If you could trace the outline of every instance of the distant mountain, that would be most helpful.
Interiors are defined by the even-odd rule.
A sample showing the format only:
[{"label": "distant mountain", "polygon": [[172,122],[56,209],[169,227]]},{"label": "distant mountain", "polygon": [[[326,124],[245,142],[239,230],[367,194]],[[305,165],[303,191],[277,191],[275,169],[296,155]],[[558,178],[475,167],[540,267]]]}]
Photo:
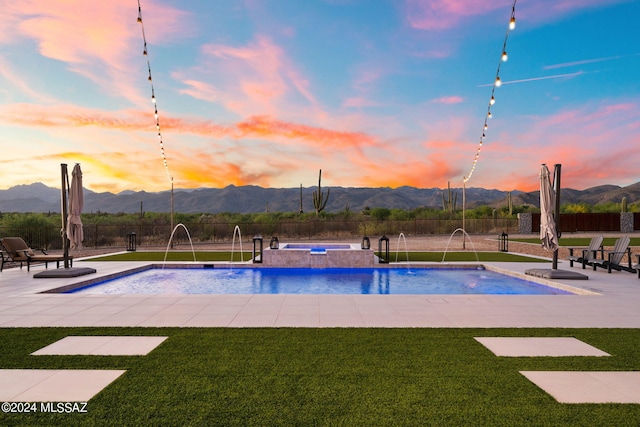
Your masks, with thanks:
[{"label": "distant mountain", "polygon": [[[219,189],[209,188],[174,190],[174,211],[184,213],[210,213],[231,212],[238,213],[281,212],[298,212],[300,204],[300,188],[264,188],[256,186],[231,186]],[[330,188],[329,201],[324,211],[331,212],[343,211],[346,207],[355,212],[362,211],[366,207],[412,209],[420,207],[442,208],[442,197],[447,191],[439,188],[423,189],[407,186],[396,188],[363,188],[323,187],[324,192]],[[99,193],[84,189],[84,212],[133,213],[143,210],[149,212],[169,212],[171,208],[170,192],[125,191],[115,194],[107,192]],[[0,212],[60,212],[60,190],[46,186],[40,182],[28,185],[21,185],[0,191]],[[626,187],[608,185],[582,190],[562,189],[562,203],[583,203],[594,204],[608,202],[619,202],[626,196],[629,204],[640,199],[640,182]],[[466,205],[470,208],[480,205],[499,207],[506,206],[507,192],[477,188],[466,188]],[[527,193],[513,190],[512,199],[514,205],[524,205],[539,206],[539,191]],[[313,212],[312,194],[316,187],[302,188],[303,211]],[[451,189],[456,194],[458,207],[462,207],[462,188]]]}]

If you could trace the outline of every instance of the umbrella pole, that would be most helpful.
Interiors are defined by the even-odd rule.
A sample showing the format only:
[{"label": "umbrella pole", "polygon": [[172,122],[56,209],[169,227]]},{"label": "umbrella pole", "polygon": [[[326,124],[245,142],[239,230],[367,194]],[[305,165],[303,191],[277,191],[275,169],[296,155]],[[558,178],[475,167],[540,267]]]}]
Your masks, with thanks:
[{"label": "umbrella pole", "polygon": [[552,269],[557,270],[558,265],[558,261],[559,241],[561,233],[560,226],[560,191],[561,169],[561,164],[555,164],[554,167],[554,184],[553,184],[555,195],[554,220],[555,219],[556,232],[558,239],[558,248],[554,251],[553,256]]},{"label": "umbrella pole", "polygon": [[68,181],[68,177],[67,164],[61,164],[61,205],[62,227],[61,231],[63,243],[64,267],[65,269],[69,268],[69,243],[67,237],[67,226],[66,222],[67,216],[67,194],[66,190]]}]

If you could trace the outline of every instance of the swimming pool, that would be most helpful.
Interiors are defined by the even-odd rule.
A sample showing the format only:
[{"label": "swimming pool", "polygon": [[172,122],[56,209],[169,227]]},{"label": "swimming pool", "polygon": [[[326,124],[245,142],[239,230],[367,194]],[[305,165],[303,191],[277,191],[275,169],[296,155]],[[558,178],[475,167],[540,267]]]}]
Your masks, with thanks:
[{"label": "swimming pool", "polygon": [[106,281],[81,285],[75,289],[66,289],[64,293],[93,294],[494,294],[517,295],[567,295],[571,292],[488,270],[464,268],[346,268],[322,269],[290,268],[165,268],[151,268],[143,271]]}]

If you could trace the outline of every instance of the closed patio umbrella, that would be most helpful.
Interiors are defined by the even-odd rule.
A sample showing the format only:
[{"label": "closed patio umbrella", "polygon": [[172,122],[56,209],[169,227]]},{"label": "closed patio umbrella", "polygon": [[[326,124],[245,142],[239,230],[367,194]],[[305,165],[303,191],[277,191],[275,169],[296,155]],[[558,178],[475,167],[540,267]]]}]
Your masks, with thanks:
[{"label": "closed patio umbrella", "polygon": [[545,164],[542,164],[540,174],[540,207],[541,211],[540,228],[540,237],[544,250],[553,251],[552,269],[540,269],[538,268],[525,270],[525,274],[548,279],[587,280],[588,276],[572,271],[558,270],[558,254],[560,230],[560,226],[559,222],[560,216],[560,184],[561,164],[556,164],[554,168],[553,183],[551,179],[549,170]]},{"label": "closed patio umbrella", "polygon": [[67,236],[70,242],[70,247],[73,249],[77,249],[82,248],[82,243],[84,239],[83,232],[83,225],[81,219],[81,215],[83,207],[82,171],[79,164],[75,164],[72,174],[72,178],[69,190],[69,198],[68,196],[69,210],[67,220]]},{"label": "closed patio umbrella", "polygon": [[72,248],[81,248],[83,239],[83,226],[80,217],[83,207],[82,172],[79,164],[75,165],[72,175],[72,181],[69,186],[67,164],[62,163],[61,166],[61,220],[62,224],[61,235],[63,243],[64,261],[64,269],[49,269],[37,273],[32,276],[35,278],[67,278],[76,277],[87,274],[96,273],[96,269],[88,267],[72,268],[70,266],[69,245]]},{"label": "closed patio umbrella", "polygon": [[540,174],[540,206],[541,212],[540,239],[542,243],[542,247],[546,250],[555,252],[558,248],[558,238],[555,217],[554,219],[555,199],[556,195],[552,183],[549,170],[546,164],[542,164]]}]

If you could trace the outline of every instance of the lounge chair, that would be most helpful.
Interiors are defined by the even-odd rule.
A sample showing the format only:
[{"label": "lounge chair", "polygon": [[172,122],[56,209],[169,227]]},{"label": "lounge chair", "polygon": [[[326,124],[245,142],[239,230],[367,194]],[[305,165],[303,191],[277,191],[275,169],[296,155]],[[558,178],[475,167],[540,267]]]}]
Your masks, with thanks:
[{"label": "lounge chair", "polygon": [[[635,273],[636,269],[631,266],[631,250],[629,246],[630,239],[627,235],[616,240],[612,251],[607,251],[607,259],[602,259],[590,258],[583,262],[589,265],[592,265],[594,272],[599,267],[606,268],[610,274],[612,269],[619,271],[626,271]],[[625,255],[627,255],[627,261],[628,265],[624,265],[622,261]]]},{"label": "lounge chair", "polygon": [[[598,258],[597,254],[599,250],[601,255],[600,258],[604,260],[603,236],[599,235],[593,237],[590,242],[589,246],[586,248],[569,248],[569,255],[568,259],[572,268],[574,262],[578,262],[582,264],[582,268],[585,269],[585,265],[586,265],[583,261],[590,258],[594,259]],[[575,254],[573,252],[577,250],[581,251]]]},{"label": "lounge chair", "polygon": [[636,254],[637,259],[637,263],[631,267],[633,268],[637,271],[638,275],[638,278],[640,278],[640,254]]},{"label": "lounge chair", "polygon": [[[25,264],[27,265],[27,269],[29,272],[31,263],[40,262],[44,262],[47,269],[48,267],[48,262],[56,262],[56,266],[58,269],[60,265],[60,261],[64,261],[64,255],[52,255],[48,254],[43,250],[39,250],[40,254],[37,253],[27,245],[25,241],[19,237],[7,237],[0,240],[6,251],[2,253],[2,260],[0,266],[0,271],[3,270],[5,262],[13,262],[20,263],[20,268]],[[72,263],[72,257],[70,256],[68,258]]]}]

